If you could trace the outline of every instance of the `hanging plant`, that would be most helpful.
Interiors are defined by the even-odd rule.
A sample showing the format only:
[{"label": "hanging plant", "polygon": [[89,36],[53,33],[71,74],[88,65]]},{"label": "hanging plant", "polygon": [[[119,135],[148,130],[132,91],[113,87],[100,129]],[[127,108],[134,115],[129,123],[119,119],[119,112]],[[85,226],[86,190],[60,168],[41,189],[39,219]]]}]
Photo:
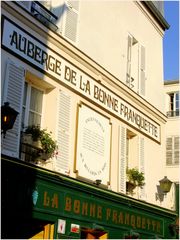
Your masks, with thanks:
[{"label": "hanging plant", "polygon": [[[45,159],[46,158],[47,155],[47,158],[50,158],[54,156],[55,153],[56,155],[57,148],[57,144],[55,140],[53,140],[51,136],[52,132],[48,133],[47,130],[43,129],[45,130],[42,130],[42,135],[41,133],[40,139],[43,151],[44,156],[43,154],[42,157],[43,155]],[[46,156],[45,155],[46,153]]]},{"label": "hanging plant", "polygon": [[135,188],[138,187],[142,188],[145,184],[144,180],[145,180],[144,174],[143,172],[139,172],[137,168],[127,168],[126,171],[127,178],[126,185],[127,192],[128,192],[132,193]]},{"label": "hanging plant", "polygon": [[40,153],[38,150],[38,153],[36,157],[39,157],[44,160],[48,159],[52,157],[56,154],[57,154],[57,149],[58,147],[56,142],[51,136],[52,132],[48,133],[46,129],[40,129],[40,127],[39,125],[35,126],[36,125],[32,125],[27,127],[24,133],[31,136],[32,141],[28,143],[31,145],[41,150]]}]

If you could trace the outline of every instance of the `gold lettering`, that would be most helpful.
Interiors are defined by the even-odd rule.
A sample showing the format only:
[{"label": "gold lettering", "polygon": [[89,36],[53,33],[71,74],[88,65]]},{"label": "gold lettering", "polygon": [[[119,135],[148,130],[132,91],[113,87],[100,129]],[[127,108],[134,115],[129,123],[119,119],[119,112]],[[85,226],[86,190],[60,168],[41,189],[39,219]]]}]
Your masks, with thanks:
[{"label": "gold lettering", "polygon": [[151,225],[150,219],[147,219],[148,231],[150,229],[150,225]]},{"label": "gold lettering", "polygon": [[52,207],[55,208],[53,207],[58,208],[58,194],[54,194],[53,198],[52,199]]},{"label": "gold lettering", "polygon": [[120,212],[119,217],[119,222],[120,224],[124,224],[124,219],[123,214],[124,213]]},{"label": "gold lettering", "polygon": [[97,217],[98,219],[102,219],[102,208],[103,207],[99,206],[97,208]]},{"label": "gold lettering", "polygon": [[146,228],[145,223],[146,221],[145,220],[147,219],[143,218],[142,219],[142,229],[145,229]]},{"label": "gold lettering", "polygon": [[96,205],[94,204],[90,204],[90,217],[95,217],[96,211]]},{"label": "gold lettering", "polygon": [[160,233],[161,225],[160,227],[160,222],[158,220],[157,225],[157,232]]},{"label": "gold lettering", "polygon": [[135,217],[134,215],[131,215],[131,225],[134,229],[136,224]]},{"label": "gold lettering", "polygon": [[106,220],[110,220],[109,219],[111,215],[111,210],[112,209],[108,208],[106,210]]},{"label": "gold lettering", "polygon": [[47,192],[44,192],[44,200],[43,205],[45,206],[49,206],[50,204],[50,197],[49,197]]},{"label": "gold lettering", "polygon": [[117,211],[115,210],[113,210],[113,217],[112,221],[116,223],[117,223]]},{"label": "gold lettering", "polygon": [[88,215],[88,203],[87,202],[83,202],[82,205],[82,215]]},{"label": "gold lettering", "polygon": [[79,214],[80,212],[80,200],[74,200],[74,213]]},{"label": "gold lettering", "polygon": [[130,225],[129,224],[130,217],[128,213],[126,213],[125,216],[125,220],[124,224]]},{"label": "gold lettering", "polygon": [[137,216],[137,228],[141,228],[141,217],[139,216]]},{"label": "gold lettering", "polygon": [[155,231],[156,223],[153,219],[152,222],[153,231]]},{"label": "gold lettering", "polygon": [[71,211],[72,206],[72,202],[70,197],[66,197],[65,207],[65,211]]}]

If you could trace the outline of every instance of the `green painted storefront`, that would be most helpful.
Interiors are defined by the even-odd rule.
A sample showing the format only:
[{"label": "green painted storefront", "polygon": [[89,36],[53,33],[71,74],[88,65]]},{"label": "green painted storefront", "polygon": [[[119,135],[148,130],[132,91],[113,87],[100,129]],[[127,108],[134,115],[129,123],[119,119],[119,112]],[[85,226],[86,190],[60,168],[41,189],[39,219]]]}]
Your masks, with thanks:
[{"label": "green painted storefront", "polygon": [[88,231],[95,234],[96,238],[122,239],[127,238],[149,239],[158,238],[162,238],[169,239],[176,238],[176,234],[170,226],[175,223],[177,216],[174,212],[140,201],[128,197],[122,194],[115,193],[109,190],[105,190],[90,184],[84,183],[66,176],[34,166],[15,159],[10,159],[2,156],[1,166],[2,174],[2,202],[1,206],[2,210],[2,238],[25,239],[31,238],[43,229],[43,226],[50,226],[51,230],[45,238],[59,239],[64,238],[68,239],[77,238],[83,238]]}]

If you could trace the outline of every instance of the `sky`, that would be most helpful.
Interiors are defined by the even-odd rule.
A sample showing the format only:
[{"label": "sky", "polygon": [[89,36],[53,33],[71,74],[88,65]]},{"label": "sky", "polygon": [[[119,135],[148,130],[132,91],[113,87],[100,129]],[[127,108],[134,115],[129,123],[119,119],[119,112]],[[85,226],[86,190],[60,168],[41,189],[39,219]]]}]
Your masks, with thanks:
[{"label": "sky", "polygon": [[164,12],[166,21],[169,23],[170,27],[169,29],[165,31],[165,35],[163,40],[164,62],[164,80],[175,80],[179,79],[179,1],[164,1]]}]

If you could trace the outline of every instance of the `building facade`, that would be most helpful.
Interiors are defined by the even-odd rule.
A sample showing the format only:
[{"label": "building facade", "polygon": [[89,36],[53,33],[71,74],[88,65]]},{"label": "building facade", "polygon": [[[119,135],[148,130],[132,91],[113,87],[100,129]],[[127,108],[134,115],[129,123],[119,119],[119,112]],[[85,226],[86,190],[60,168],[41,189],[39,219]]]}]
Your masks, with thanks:
[{"label": "building facade", "polygon": [[[166,99],[166,112],[168,119],[166,126],[166,168],[167,174],[171,180],[175,183],[175,187],[177,191],[176,194],[178,198],[179,195],[179,126],[180,122],[179,115],[179,80],[173,80],[171,81],[165,81],[164,86],[165,93]],[[173,207],[177,209],[179,209],[179,199],[176,200],[177,205]]]},{"label": "building facade", "polygon": [[[176,238],[176,233],[172,227],[176,219],[176,213],[171,210],[175,200],[163,202],[157,198],[159,184],[159,180],[166,175],[165,158],[165,129],[166,119],[163,102],[162,57],[162,40],[163,34],[168,24],[153,3],[143,2],[110,2],[106,4],[98,2],[68,1],[46,1],[42,2],[8,1],[1,4],[2,26],[2,45],[1,80],[2,92],[1,105],[7,102],[19,113],[12,129],[8,131],[2,139],[1,148],[4,172],[3,180],[3,213],[4,223],[3,232],[4,238],[30,238],[34,237],[55,238],[86,238],[88,234],[93,234],[97,238],[157,238]],[[58,149],[52,157],[46,160],[42,159],[42,149],[25,140],[25,129],[31,125],[37,125],[48,131],[57,142]],[[126,169],[136,168],[145,175],[145,186],[137,187],[130,194],[126,188]],[[10,231],[10,219],[15,219],[18,215],[17,222]],[[11,207],[12,199],[7,196],[12,196],[13,202]],[[117,24],[117,28],[111,27]]]}]

